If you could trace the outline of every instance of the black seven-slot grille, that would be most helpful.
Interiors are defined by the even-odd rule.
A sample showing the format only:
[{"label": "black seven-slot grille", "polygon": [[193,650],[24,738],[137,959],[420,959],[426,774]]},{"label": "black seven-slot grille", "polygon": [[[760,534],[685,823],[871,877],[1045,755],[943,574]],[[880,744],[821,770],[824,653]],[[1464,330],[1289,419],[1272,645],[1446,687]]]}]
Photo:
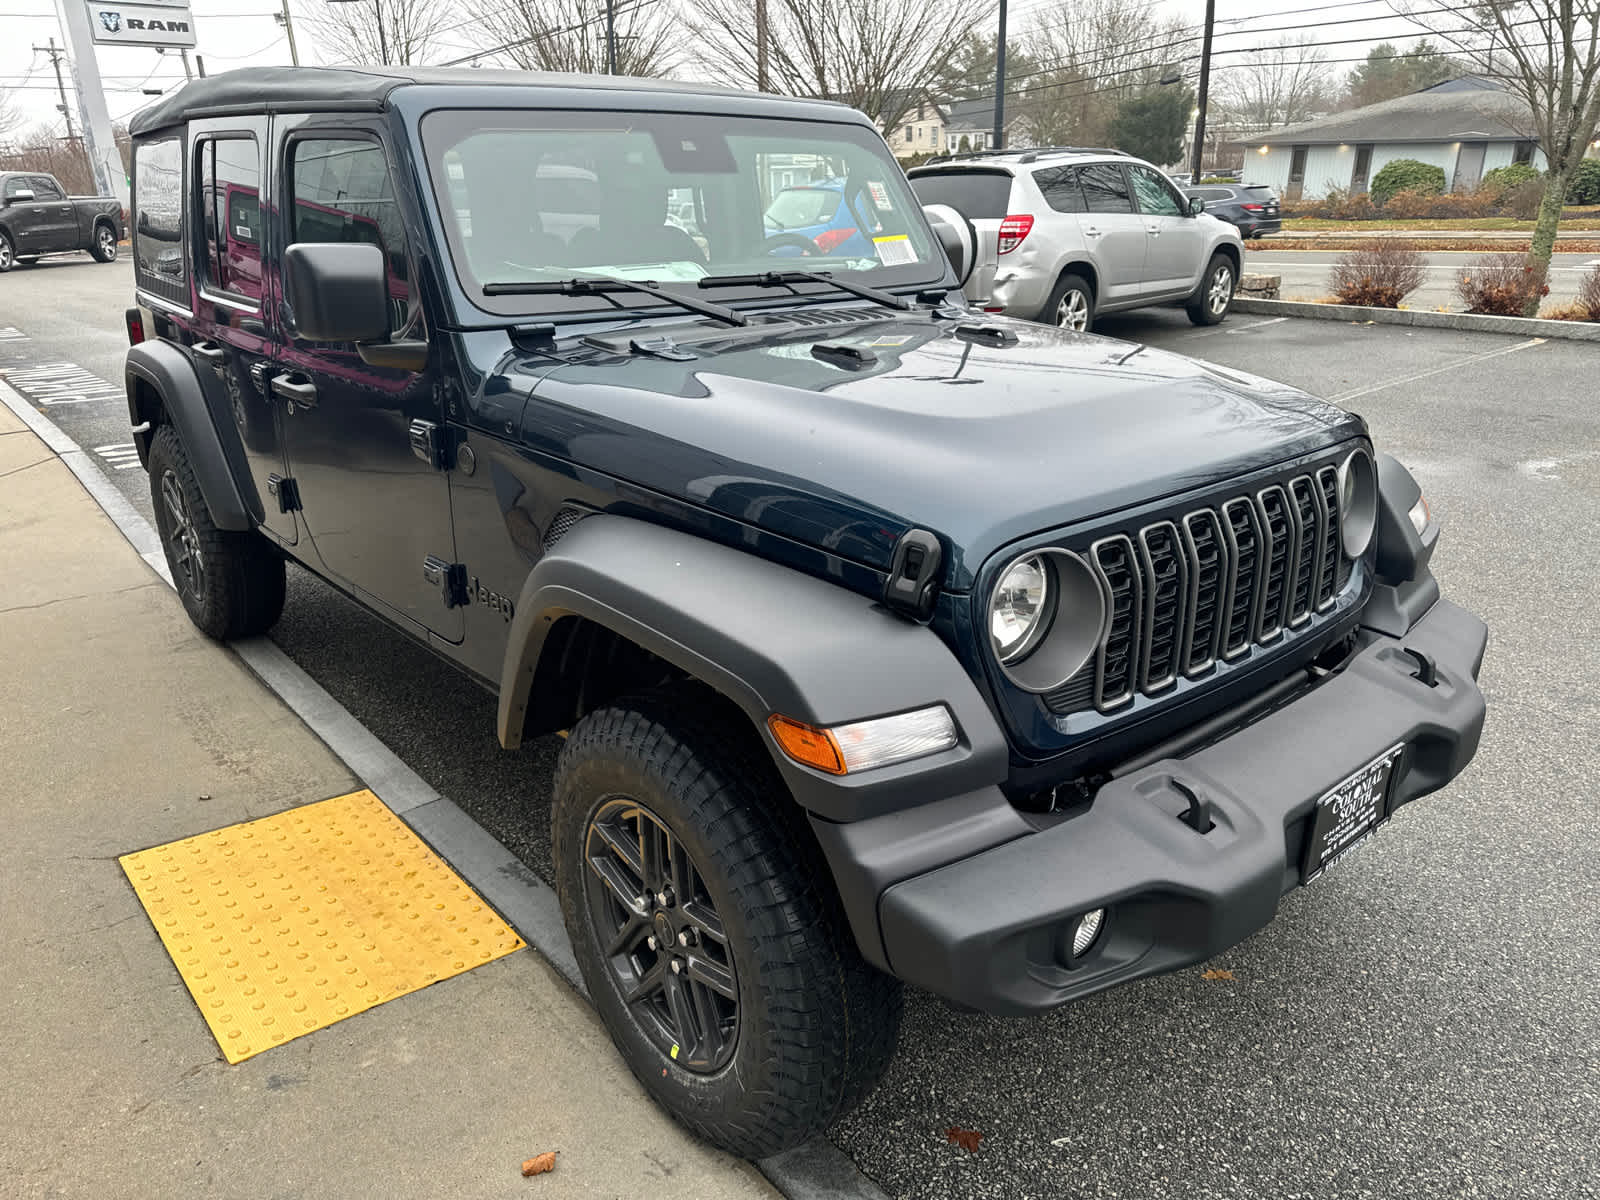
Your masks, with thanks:
[{"label": "black seven-slot grille", "polygon": [[1044,698],[1053,711],[1070,712],[1090,706],[1109,711],[1131,701],[1135,694],[1159,695],[1181,676],[1202,677],[1220,660],[1235,660],[1282,637],[1284,629],[1297,629],[1330,608],[1349,580],[1352,566],[1342,553],[1337,472],[1331,464],[1281,483],[1127,533],[1101,537],[1085,555],[1105,585],[1109,608],[1107,629],[1095,659],[1070,681]]}]

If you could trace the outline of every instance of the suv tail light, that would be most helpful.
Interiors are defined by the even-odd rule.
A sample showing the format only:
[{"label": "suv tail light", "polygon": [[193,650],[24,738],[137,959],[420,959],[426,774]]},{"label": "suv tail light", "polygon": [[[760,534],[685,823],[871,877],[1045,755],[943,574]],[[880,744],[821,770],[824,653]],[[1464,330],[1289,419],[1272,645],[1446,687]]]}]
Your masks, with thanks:
[{"label": "suv tail light", "polygon": [[812,240],[824,254],[830,254],[857,231],[854,227],[826,230],[816,235]]},{"label": "suv tail light", "polygon": [[1260,204],[1250,203],[1245,203],[1241,206],[1245,211],[1255,213],[1264,211],[1264,206]]},{"label": "suv tail light", "polygon": [[135,346],[145,342],[145,336],[141,310],[137,307],[130,307],[125,310],[125,323],[130,346]]},{"label": "suv tail light", "polygon": [[1004,217],[1000,225],[998,235],[998,254],[1005,254],[1015,250],[1026,238],[1034,224],[1034,217],[1030,214],[1015,214]]}]

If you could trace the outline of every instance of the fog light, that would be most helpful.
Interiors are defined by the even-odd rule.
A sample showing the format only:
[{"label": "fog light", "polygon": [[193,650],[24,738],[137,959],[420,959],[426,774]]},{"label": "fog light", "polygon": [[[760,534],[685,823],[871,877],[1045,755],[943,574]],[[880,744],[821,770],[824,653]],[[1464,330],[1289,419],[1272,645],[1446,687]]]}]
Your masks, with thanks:
[{"label": "fog light", "polygon": [[1079,918],[1074,929],[1072,941],[1072,951],[1074,958],[1080,957],[1093,945],[1103,926],[1106,913],[1104,908],[1093,910]]}]

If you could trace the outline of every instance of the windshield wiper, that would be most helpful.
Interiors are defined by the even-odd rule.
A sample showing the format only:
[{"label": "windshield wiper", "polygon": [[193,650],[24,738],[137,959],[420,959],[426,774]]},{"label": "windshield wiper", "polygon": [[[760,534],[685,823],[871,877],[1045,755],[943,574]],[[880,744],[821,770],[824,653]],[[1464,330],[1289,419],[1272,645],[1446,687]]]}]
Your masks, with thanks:
[{"label": "windshield wiper", "polygon": [[789,270],[755,274],[710,276],[699,279],[697,287],[704,288],[747,286],[760,287],[791,286],[796,283],[807,282],[827,284],[852,295],[903,311],[914,308],[912,302],[903,297],[871,287],[838,278],[832,273],[801,270]]},{"label": "windshield wiper", "polygon": [[571,296],[604,295],[617,292],[637,292],[658,296],[684,309],[704,315],[734,326],[746,326],[749,319],[737,310],[662,287],[653,281],[578,277],[556,281],[535,281],[491,282],[483,285],[482,290],[486,296],[543,295],[555,294]]}]

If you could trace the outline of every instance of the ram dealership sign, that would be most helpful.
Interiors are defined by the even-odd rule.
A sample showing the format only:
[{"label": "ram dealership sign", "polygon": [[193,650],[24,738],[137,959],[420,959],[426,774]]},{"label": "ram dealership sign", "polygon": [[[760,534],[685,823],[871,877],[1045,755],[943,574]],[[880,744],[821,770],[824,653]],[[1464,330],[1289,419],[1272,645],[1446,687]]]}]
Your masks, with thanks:
[{"label": "ram dealership sign", "polygon": [[100,3],[95,0],[85,0],[94,42],[98,44],[191,48],[196,46],[193,17],[187,3],[163,3],[159,1],[135,4]]}]

